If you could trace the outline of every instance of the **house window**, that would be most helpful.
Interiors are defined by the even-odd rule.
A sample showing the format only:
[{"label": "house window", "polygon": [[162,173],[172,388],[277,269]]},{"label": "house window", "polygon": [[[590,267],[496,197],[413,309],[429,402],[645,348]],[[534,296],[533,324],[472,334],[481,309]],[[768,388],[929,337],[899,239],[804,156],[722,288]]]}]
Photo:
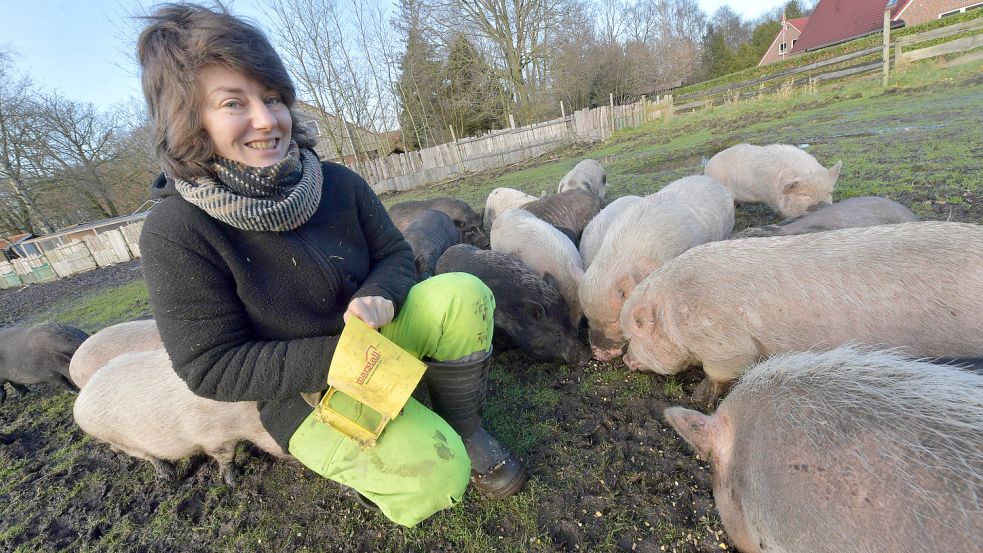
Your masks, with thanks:
[{"label": "house window", "polygon": [[797,41],[797,39],[793,39],[792,42],[792,47],[794,47]]},{"label": "house window", "polygon": [[783,42],[779,44],[779,49],[778,51],[779,55],[784,55],[787,51],[787,42]]}]

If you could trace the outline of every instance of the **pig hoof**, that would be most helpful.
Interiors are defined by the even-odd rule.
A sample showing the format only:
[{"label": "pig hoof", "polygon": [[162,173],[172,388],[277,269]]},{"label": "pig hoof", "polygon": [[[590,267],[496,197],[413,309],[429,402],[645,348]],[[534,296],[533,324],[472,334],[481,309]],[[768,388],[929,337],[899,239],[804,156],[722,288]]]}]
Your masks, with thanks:
[{"label": "pig hoof", "polygon": [[150,458],[150,461],[159,479],[166,482],[171,482],[176,480],[176,472],[174,466],[169,462],[156,458]]},{"label": "pig hoof", "polygon": [[235,487],[237,483],[237,479],[238,477],[237,472],[234,466],[230,465],[226,466],[220,467],[220,475],[227,486],[231,487]]},{"label": "pig hoof", "polygon": [[692,402],[711,408],[716,405],[727,388],[726,384],[715,382],[708,378],[704,378],[697,386],[694,390],[692,397]]}]

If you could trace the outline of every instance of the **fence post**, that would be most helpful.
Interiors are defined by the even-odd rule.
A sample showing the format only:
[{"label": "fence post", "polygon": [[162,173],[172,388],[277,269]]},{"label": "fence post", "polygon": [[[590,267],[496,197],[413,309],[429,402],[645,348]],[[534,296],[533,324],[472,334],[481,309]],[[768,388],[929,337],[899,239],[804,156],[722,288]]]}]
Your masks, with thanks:
[{"label": "fence post", "polygon": [[560,99],[561,117],[561,118],[565,119],[566,118],[564,102],[561,100]]},{"label": "fence post", "polygon": [[609,93],[609,99],[611,114],[611,134],[613,134],[616,129],[615,125],[616,123],[613,98],[613,93]]},{"label": "fence post", "polygon": [[516,126],[514,117],[512,113],[509,113],[509,116],[510,128],[515,130]]},{"label": "fence post", "polygon": [[889,79],[890,59],[890,30],[891,8],[894,4],[894,2],[890,2],[884,11],[883,22],[883,71],[882,86],[887,87]]}]

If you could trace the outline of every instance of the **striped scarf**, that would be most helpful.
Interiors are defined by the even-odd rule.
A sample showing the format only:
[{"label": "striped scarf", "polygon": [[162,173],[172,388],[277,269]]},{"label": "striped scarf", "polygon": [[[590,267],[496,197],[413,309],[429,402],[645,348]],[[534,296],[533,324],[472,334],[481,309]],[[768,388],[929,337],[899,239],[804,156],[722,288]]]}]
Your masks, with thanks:
[{"label": "striped scarf", "polygon": [[203,210],[214,218],[241,230],[282,232],[299,227],[316,211],[321,197],[323,177],[320,161],[312,151],[299,148],[292,140],[285,158],[272,166],[256,168],[217,156],[211,165],[218,179],[203,177],[190,181],[175,179],[176,189],[184,199]]}]

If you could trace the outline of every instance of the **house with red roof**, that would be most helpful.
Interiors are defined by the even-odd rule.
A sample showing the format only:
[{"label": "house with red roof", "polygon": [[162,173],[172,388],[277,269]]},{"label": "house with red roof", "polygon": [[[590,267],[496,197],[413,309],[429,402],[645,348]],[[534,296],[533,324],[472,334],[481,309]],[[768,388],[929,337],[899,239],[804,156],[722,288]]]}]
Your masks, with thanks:
[{"label": "house with red roof", "polygon": [[806,27],[809,17],[805,17],[789,19],[782,22],[782,27],[758,64],[760,66],[786,59],[795,45],[802,32]]},{"label": "house with red roof", "polygon": [[983,9],[983,0],[820,0],[809,17],[787,20],[759,64],[763,65],[802,53],[836,45],[868,35],[883,32],[883,12],[889,8],[892,28],[913,25],[961,13],[974,9]]}]

